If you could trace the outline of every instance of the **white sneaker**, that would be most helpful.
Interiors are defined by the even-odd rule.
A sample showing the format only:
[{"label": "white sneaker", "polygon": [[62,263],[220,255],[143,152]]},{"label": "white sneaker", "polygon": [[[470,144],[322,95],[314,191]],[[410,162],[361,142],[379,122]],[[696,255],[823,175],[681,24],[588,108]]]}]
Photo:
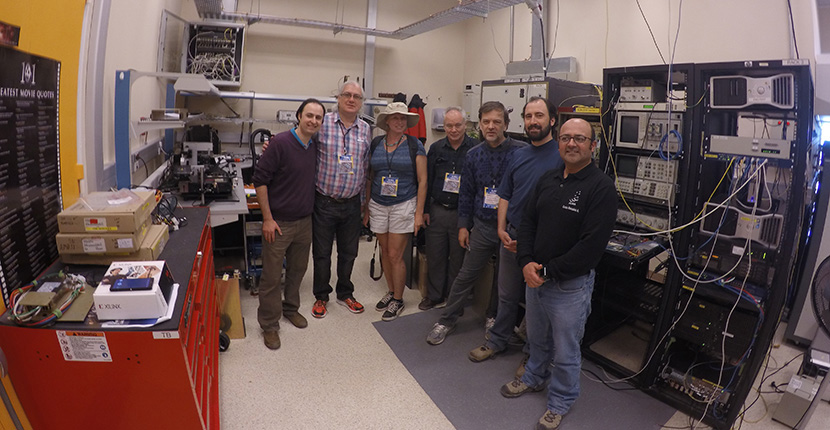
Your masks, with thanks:
[{"label": "white sneaker", "polygon": [[433,345],[437,345],[441,344],[452,329],[452,328],[445,325],[439,323],[435,323],[432,329],[428,335],[426,339],[427,343]]}]

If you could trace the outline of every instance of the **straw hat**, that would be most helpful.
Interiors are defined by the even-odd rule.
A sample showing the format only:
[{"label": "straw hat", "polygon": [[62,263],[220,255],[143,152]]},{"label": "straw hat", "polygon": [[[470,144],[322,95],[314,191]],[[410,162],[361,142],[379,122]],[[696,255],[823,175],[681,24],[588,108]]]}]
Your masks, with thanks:
[{"label": "straw hat", "polygon": [[398,114],[402,114],[406,116],[407,120],[407,128],[411,128],[417,124],[420,118],[420,116],[416,113],[409,112],[407,105],[401,102],[393,102],[386,105],[384,111],[378,114],[376,121],[377,126],[382,129],[388,131],[387,119],[389,115]]}]

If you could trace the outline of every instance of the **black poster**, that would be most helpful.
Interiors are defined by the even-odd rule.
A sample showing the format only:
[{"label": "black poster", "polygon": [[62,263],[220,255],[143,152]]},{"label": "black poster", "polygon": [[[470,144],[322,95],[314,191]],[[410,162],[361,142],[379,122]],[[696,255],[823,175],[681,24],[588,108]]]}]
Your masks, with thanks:
[{"label": "black poster", "polygon": [[59,152],[59,88],[60,62],[29,54],[10,47],[0,46],[0,134],[0,282],[3,300],[8,308],[10,291],[31,282],[58,258],[55,237],[58,231],[56,216],[62,207],[60,187]]}]

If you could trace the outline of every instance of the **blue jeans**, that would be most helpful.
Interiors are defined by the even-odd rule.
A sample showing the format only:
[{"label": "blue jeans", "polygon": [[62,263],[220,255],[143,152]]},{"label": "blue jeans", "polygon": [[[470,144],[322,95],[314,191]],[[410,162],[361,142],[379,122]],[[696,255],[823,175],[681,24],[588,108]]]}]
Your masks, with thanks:
[{"label": "blue jeans", "polygon": [[474,227],[470,233],[469,242],[469,250],[465,256],[461,268],[450,289],[446,307],[439,321],[440,324],[450,327],[454,327],[466,303],[467,298],[483,270],[493,254],[497,254],[501,244],[497,234],[495,225],[476,219]]},{"label": "blue jeans", "polygon": [[[591,300],[595,275],[593,269],[590,273],[570,280],[559,282],[551,280],[536,288],[526,288],[526,313],[528,340],[530,347],[530,355],[522,380],[527,386],[540,387],[549,377],[547,405],[548,410],[561,415],[566,414],[580,393],[581,356],[581,343],[587,318],[591,310]],[[550,368],[552,358],[554,367]]]},{"label": "blue jeans", "polygon": [[[514,332],[514,327],[519,323],[518,319],[520,303],[523,298],[525,287],[522,270],[518,263],[517,254],[508,250],[502,245],[500,249],[498,276],[498,306],[494,325],[490,331],[490,339],[486,342],[487,346],[496,351],[503,351],[507,346],[508,340]],[[511,237],[515,239],[517,231],[510,225],[507,230]]]}]

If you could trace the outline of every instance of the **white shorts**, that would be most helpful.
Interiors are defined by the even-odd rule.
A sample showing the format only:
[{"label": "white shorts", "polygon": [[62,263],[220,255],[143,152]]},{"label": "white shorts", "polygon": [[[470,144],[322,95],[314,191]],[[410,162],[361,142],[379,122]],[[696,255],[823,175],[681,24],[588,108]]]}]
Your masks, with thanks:
[{"label": "white shorts", "polygon": [[371,199],[368,206],[370,217],[370,227],[373,233],[395,233],[402,234],[414,232],[414,219],[416,208],[417,196],[407,201],[390,206],[385,206],[378,203]]}]

